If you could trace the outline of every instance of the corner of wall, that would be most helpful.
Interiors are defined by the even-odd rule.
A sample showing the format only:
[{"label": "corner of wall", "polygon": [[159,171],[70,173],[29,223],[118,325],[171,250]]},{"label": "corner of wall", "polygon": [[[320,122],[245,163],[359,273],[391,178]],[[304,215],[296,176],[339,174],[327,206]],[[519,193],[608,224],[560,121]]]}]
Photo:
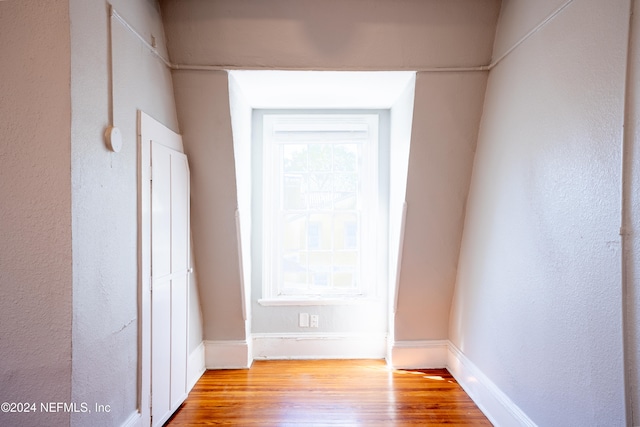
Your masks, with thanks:
[{"label": "corner of wall", "polygon": [[447,357],[447,348],[448,342],[445,340],[416,340],[414,341],[396,341],[391,344],[388,356],[388,363],[395,368],[402,369],[421,369],[430,368],[437,369],[446,367]]},{"label": "corner of wall", "polygon": [[535,423],[501,390],[475,365],[467,358],[465,354],[452,343],[448,341],[448,349],[446,359],[446,367],[460,385],[493,424],[499,426],[515,426],[536,427]]},{"label": "corner of wall", "polygon": [[189,353],[187,363],[187,390],[191,391],[197,382],[204,373],[206,369],[205,356],[205,345],[203,340],[192,352]]},{"label": "corner of wall", "polygon": [[245,340],[207,340],[203,342],[204,346],[204,364],[206,369],[246,369],[250,367],[253,361],[251,354],[251,345],[249,341]]}]

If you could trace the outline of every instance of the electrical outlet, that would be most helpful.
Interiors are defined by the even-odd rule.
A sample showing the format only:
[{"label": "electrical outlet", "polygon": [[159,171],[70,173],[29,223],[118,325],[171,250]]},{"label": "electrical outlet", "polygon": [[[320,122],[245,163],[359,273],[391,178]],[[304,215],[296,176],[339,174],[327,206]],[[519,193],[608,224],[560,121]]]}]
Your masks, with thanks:
[{"label": "electrical outlet", "polygon": [[315,328],[317,328],[319,325],[319,315],[311,315],[310,318],[310,327]]},{"label": "electrical outlet", "polygon": [[299,327],[308,327],[310,326],[309,315],[308,313],[299,313]]}]

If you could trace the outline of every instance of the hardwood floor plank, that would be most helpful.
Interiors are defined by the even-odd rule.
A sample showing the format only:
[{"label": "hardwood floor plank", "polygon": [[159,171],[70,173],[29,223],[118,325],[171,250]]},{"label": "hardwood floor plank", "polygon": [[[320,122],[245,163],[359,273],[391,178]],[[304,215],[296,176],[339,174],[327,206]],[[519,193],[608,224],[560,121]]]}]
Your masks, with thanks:
[{"label": "hardwood floor plank", "polygon": [[392,370],[381,360],[278,360],[274,361],[255,361],[250,370],[211,370],[206,372],[198,382],[181,408],[166,425],[170,427],[227,425],[240,426],[300,426],[304,427],[341,426],[492,426],[489,421],[446,370]]}]

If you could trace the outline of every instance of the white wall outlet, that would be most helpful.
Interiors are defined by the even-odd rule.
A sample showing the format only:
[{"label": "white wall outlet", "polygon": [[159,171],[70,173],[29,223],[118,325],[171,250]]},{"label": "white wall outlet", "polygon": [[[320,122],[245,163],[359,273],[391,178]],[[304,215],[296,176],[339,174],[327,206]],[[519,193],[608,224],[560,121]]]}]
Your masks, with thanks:
[{"label": "white wall outlet", "polygon": [[299,313],[299,327],[309,327],[310,325],[309,314],[307,313]]},{"label": "white wall outlet", "polygon": [[310,318],[310,327],[315,328],[317,328],[319,325],[319,315],[311,315]]}]

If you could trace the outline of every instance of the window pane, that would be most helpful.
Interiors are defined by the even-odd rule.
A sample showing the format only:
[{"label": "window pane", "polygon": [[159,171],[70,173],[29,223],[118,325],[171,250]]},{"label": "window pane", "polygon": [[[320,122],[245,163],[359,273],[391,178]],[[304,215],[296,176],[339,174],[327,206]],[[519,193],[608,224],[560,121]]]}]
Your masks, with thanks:
[{"label": "window pane", "polygon": [[336,251],[334,254],[334,265],[342,267],[348,267],[355,268],[358,264],[358,252],[354,250],[350,251]]},{"label": "window pane", "polygon": [[309,191],[312,192],[328,192],[332,191],[333,179],[332,173],[308,173]]},{"label": "window pane", "polygon": [[310,144],[308,148],[308,165],[310,171],[332,171],[332,144]]},{"label": "window pane", "polygon": [[282,146],[283,154],[283,166],[285,172],[303,172],[308,170],[307,165],[307,146],[304,144],[286,144]]},{"label": "window pane", "polygon": [[332,249],[333,234],[334,232],[333,215],[330,213],[317,213],[309,215],[309,229],[314,228],[313,232],[318,234],[316,235],[317,241],[314,242],[314,246],[312,246],[310,241],[308,248],[313,249],[323,250],[327,251]]},{"label": "window pane", "polygon": [[358,145],[354,144],[336,144],[334,147],[334,151],[333,170],[338,171],[350,171],[355,172],[358,168]]},{"label": "window pane", "polygon": [[329,282],[330,275],[327,267],[321,267],[314,270],[312,277],[312,281],[313,285],[327,287],[330,285],[330,280]]},{"label": "window pane", "polygon": [[286,252],[281,261],[281,267],[283,275],[283,282],[286,287],[297,286],[297,287],[304,286],[308,281],[307,268],[306,263],[301,262],[300,256],[300,252],[296,251],[297,252]]},{"label": "window pane", "polygon": [[322,244],[322,222],[308,222],[307,234],[308,236],[307,240],[309,249],[320,249]]},{"label": "window pane", "polygon": [[309,269],[311,272],[324,271],[331,267],[333,262],[333,255],[331,251],[326,251],[317,250],[313,251],[309,251],[308,256],[309,265]]},{"label": "window pane", "polygon": [[274,295],[329,295],[358,294],[362,292],[363,260],[370,259],[369,248],[361,245],[361,218],[377,205],[373,175],[377,164],[366,163],[374,158],[371,153],[377,143],[372,135],[378,135],[371,115],[332,115],[312,115],[283,115],[270,119],[273,127],[265,131],[264,160],[269,175],[264,176],[265,187],[263,201],[273,221],[265,232],[264,259],[270,260],[271,277],[264,279],[273,283]]},{"label": "window pane", "polygon": [[302,210],[307,209],[308,195],[305,190],[306,184],[306,176],[299,174],[288,174],[283,177],[283,210]]},{"label": "window pane", "polygon": [[332,201],[333,197],[332,193],[333,181],[333,176],[329,173],[310,173],[308,176],[309,190],[308,199],[309,205],[309,209],[318,210],[330,210],[333,208]]},{"label": "window pane", "polygon": [[344,289],[355,288],[357,285],[356,274],[356,270],[353,268],[335,267],[333,275],[333,283],[335,287]]},{"label": "window pane", "polygon": [[283,250],[286,252],[298,251],[306,249],[306,240],[307,236],[306,231],[306,215],[293,214],[284,215],[283,219],[282,236],[281,235]]},{"label": "window pane", "polygon": [[358,221],[358,213],[336,213],[334,216],[334,225],[335,229],[334,236],[334,248],[338,250],[351,249],[357,249],[358,229],[357,225]]},{"label": "window pane", "polygon": [[358,177],[356,173],[333,173],[334,191],[334,209],[339,210],[353,210],[357,208],[358,199],[357,195]]},{"label": "window pane", "polygon": [[344,236],[344,244],[345,248],[350,249],[354,249],[358,247],[358,229],[357,224],[355,221],[345,225]]}]

